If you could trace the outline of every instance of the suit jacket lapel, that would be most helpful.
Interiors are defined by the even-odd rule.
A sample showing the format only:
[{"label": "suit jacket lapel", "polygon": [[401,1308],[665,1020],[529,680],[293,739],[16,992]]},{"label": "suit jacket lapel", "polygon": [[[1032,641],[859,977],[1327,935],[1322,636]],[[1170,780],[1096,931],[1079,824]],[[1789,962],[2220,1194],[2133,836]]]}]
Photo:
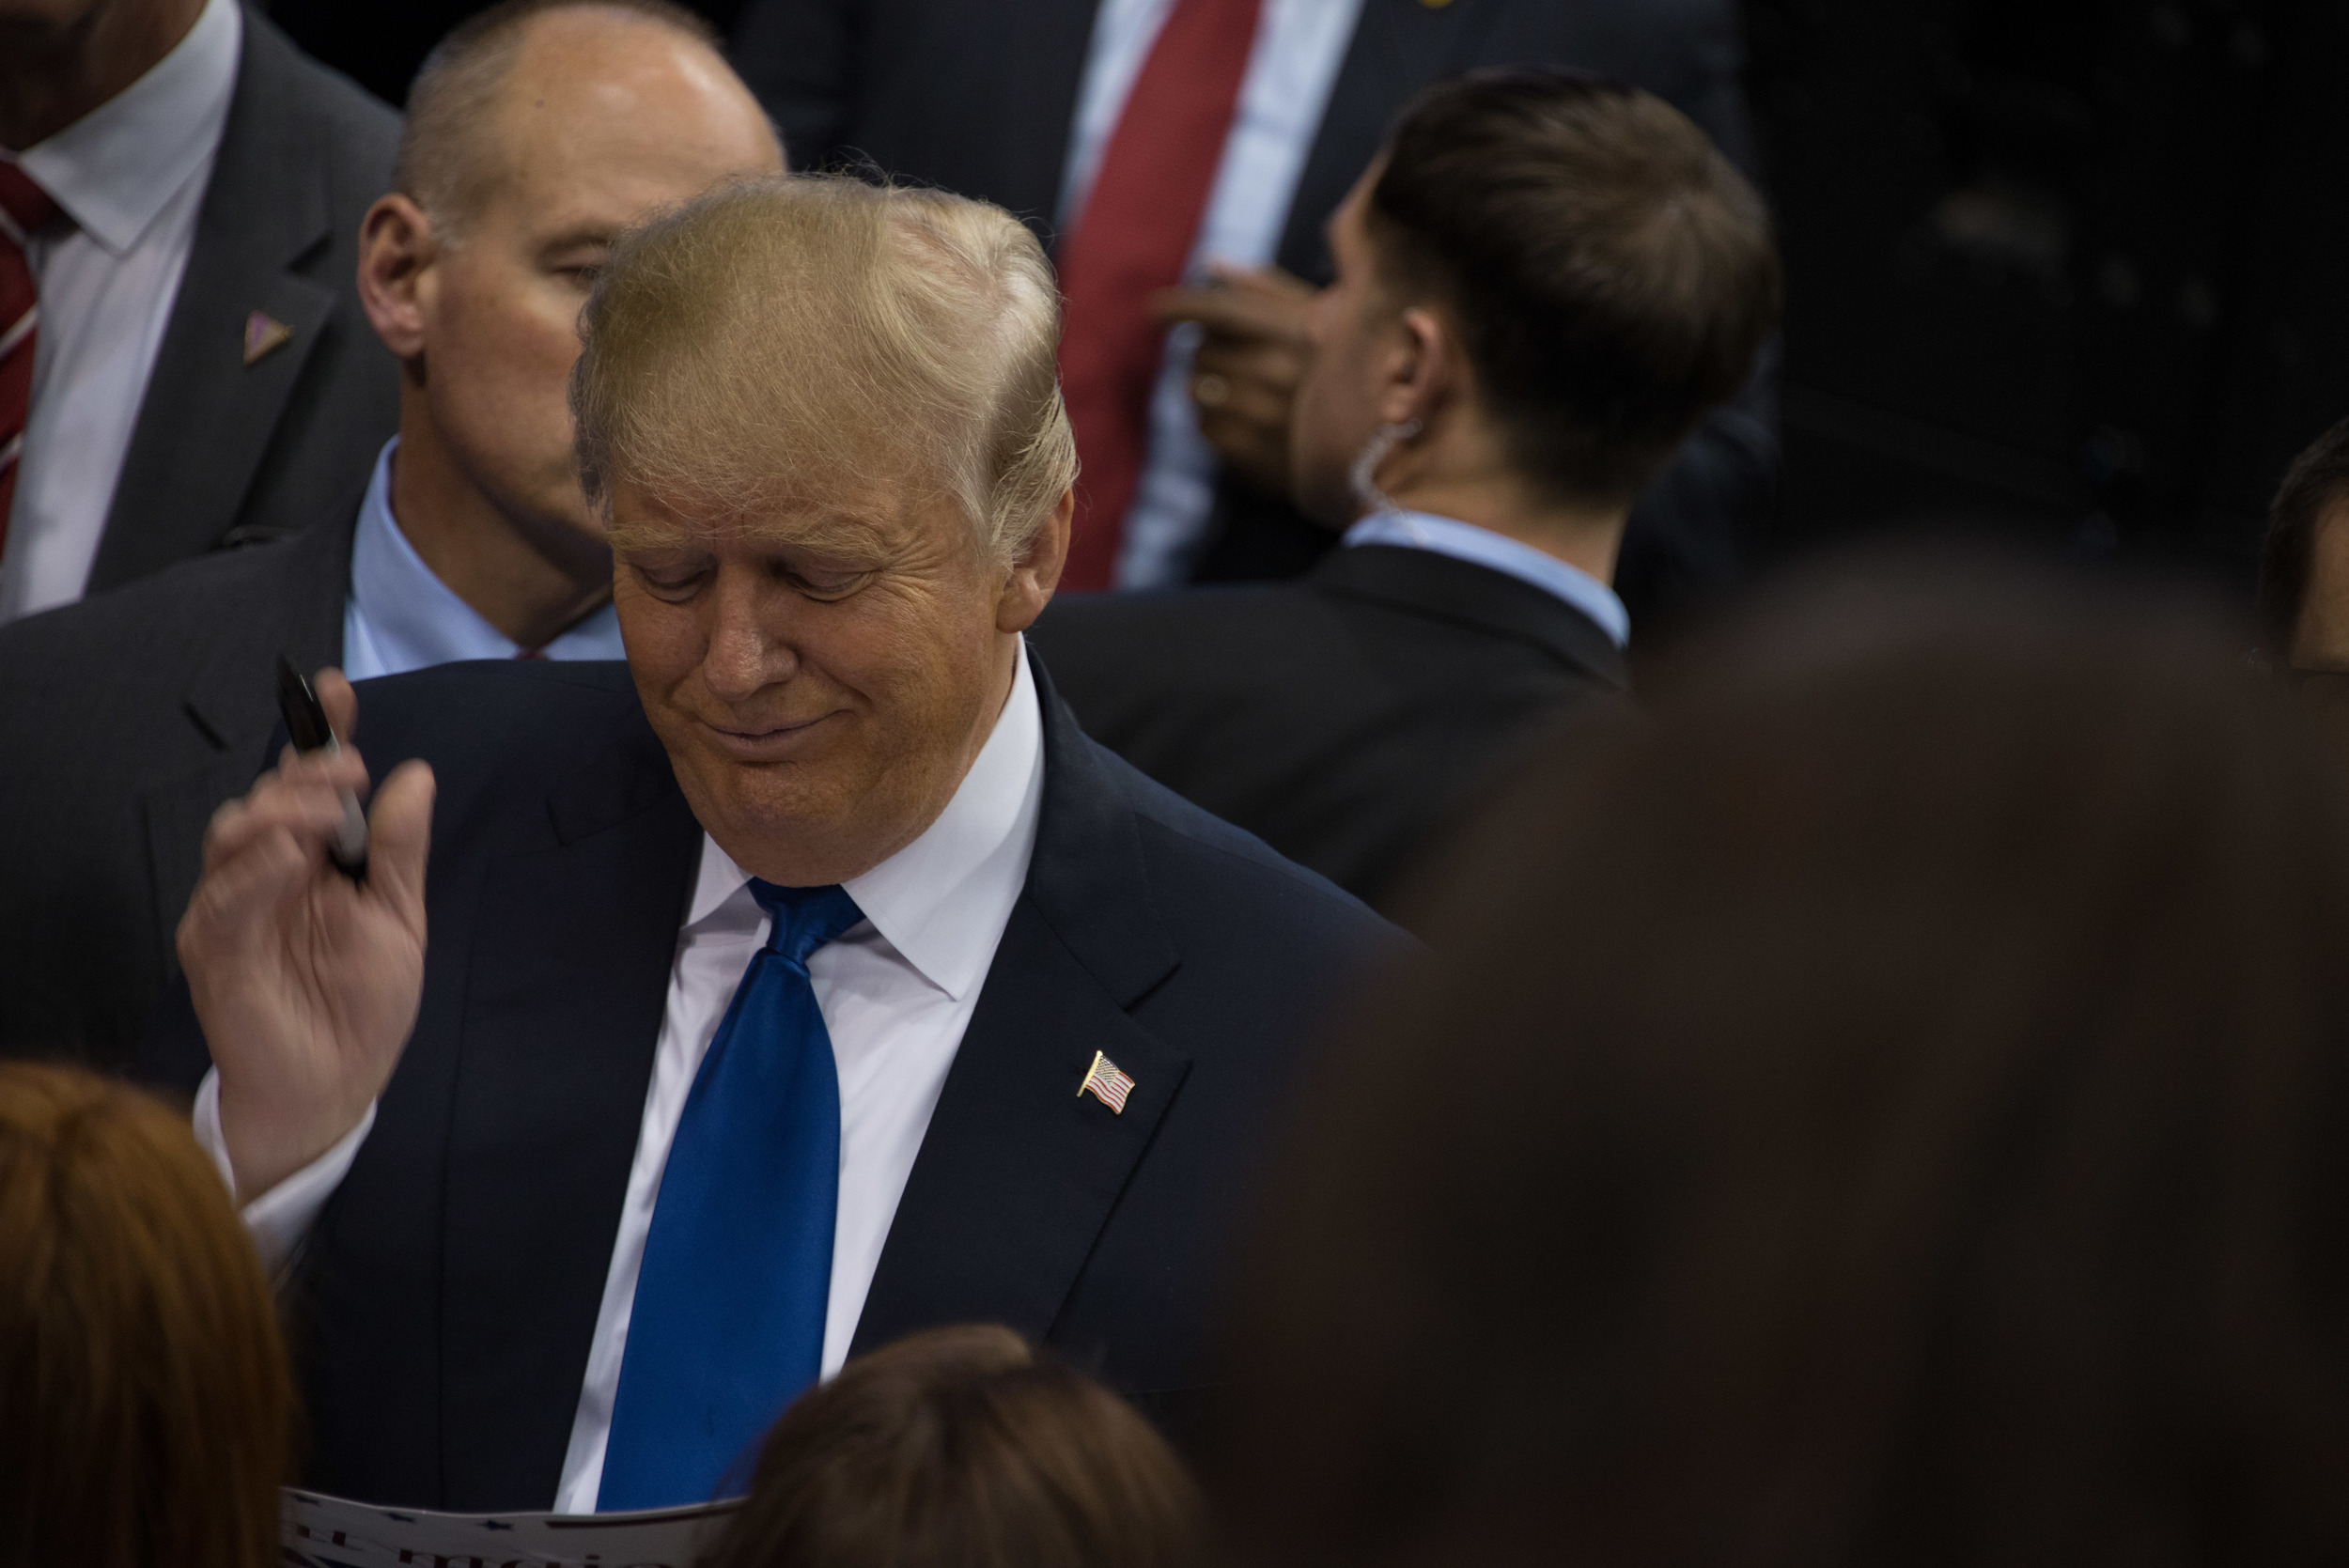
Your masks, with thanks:
[{"label": "suit jacket lapel", "polygon": [[442,1410],[444,1473],[479,1486],[478,1497],[448,1496],[449,1508],[555,1494],[640,1130],[680,922],[693,883],[702,835],[657,741],[631,705],[622,741],[549,799],[549,846],[521,852],[489,870],[472,925],[450,1128],[443,1248]]},{"label": "suit jacket lapel", "polygon": [[235,613],[209,622],[217,631],[210,646],[199,652],[181,701],[188,720],[215,749],[213,754],[148,784],[142,793],[153,893],[164,951],[164,973],[178,972],[172,936],[194,891],[200,871],[203,836],[218,802],[244,793],[268,762],[267,739],[276,725],[272,657],[281,650],[306,673],[339,660],[353,522],[321,524],[285,545],[282,565],[264,599],[234,606]]},{"label": "suit jacket lapel", "polygon": [[1455,0],[1436,6],[1422,0],[1363,0],[1361,12],[1294,195],[1276,258],[1282,266],[1315,284],[1328,282],[1331,269],[1322,226],[1382,144],[1392,117],[1413,94],[1473,57],[1477,44],[1501,9],[1506,0]]},{"label": "suit jacket lapel", "polygon": [[[88,585],[95,593],[222,543],[210,531],[236,510],[265,455],[284,404],[334,305],[332,289],[284,271],[329,237],[331,212],[322,171],[300,129],[282,124],[293,48],[264,19],[247,10],[237,84],[188,261],[132,434]],[[250,365],[242,363],[246,322],[256,310],[293,330],[291,337]]]},{"label": "suit jacket lapel", "polygon": [[[1001,1321],[1038,1340],[1048,1335],[1104,1223],[1189,1071],[1189,1057],[1132,1020],[1128,1011],[1172,973],[1180,961],[1151,902],[1133,815],[1037,663],[1034,674],[1045,717],[1046,787],[1028,884],[1009,922],[895,1214],[850,1350],[858,1355],[918,1327],[962,1321]],[[1122,1114],[1078,1090],[1097,1050],[1135,1080]]]},{"label": "suit jacket lapel", "polygon": [[321,522],[284,544],[266,600],[236,606],[239,615],[193,671],[182,699],[187,715],[218,746],[232,747],[265,737],[276,723],[274,654],[282,652],[307,675],[340,659],[359,497],[355,496],[334,522]]}]

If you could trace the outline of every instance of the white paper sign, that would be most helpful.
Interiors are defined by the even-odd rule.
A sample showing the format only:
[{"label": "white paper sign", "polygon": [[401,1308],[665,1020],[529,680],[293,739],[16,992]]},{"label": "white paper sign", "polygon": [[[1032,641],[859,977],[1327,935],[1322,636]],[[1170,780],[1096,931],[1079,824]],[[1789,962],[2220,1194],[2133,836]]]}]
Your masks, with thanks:
[{"label": "white paper sign", "polygon": [[536,1514],[476,1515],[393,1509],[286,1488],[283,1494],[282,1543],[287,1568],[691,1568],[701,1552],[717,1542],[738,1502],[730,1501],[682,1509],[580,1515]]}]

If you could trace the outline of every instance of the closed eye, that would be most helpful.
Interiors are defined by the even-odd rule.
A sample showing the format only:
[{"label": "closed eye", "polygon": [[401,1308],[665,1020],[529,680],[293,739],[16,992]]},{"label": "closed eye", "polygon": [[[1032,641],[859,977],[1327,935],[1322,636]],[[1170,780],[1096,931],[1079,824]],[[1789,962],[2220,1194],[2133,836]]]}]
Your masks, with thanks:
[{"label": "closed eye", "polygon": [[630,561],[629,568],[646,591],[664,600],[676,601],[690,598],[709,577],[713,565],[705,558],[688,560]]},{"label": "closed eye", "polygon": [[796,591],[810,598],[829,602],[848,597],[867,582],[875,573],[867,571],[822,571],[797,569],[784,572],[785,578]]},{"label": "closed eye", "polygon": [[804,551],[794,551],[770,558],[768,566],[774,577],[803,597],[820,602],[832,602],[851,596],[879,575],[879,568],[853,559]]}]

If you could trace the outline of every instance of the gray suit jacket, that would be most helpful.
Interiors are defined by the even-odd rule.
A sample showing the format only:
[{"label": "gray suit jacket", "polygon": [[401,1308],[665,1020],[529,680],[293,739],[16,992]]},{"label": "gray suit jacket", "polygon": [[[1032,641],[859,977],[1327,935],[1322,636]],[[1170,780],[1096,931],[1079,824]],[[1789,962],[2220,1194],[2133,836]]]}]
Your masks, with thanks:
[{"label": "gray suit jacket", "polygon": [[108,1068],[128,1065],[153,997],[174,968],[173,935],[198,877],[203,832],[215,807],[251,785],[276,723],[274,662],[281,650],[305,671],[339,661],[357,503],[347,489],[340,518],[278,543],[189,562],[118,591],[0,627],[0,1056],[66,1056]]},{"label": "gray suit jacket", "polygon": [[[355,287],[359,224],[367,207],[389,188],[399,116],[345,78],[302,54],[273,24],[248,5],[237,84],[186,269],[136,422],[87,587],[98,594],[219,547],[280,537],[331,513],[366,475],[377,453],[397,427],[398,368],[362,314]],[[292,329],[290,338],[249,365],[242,363],[246,323],[256,310]]]}]

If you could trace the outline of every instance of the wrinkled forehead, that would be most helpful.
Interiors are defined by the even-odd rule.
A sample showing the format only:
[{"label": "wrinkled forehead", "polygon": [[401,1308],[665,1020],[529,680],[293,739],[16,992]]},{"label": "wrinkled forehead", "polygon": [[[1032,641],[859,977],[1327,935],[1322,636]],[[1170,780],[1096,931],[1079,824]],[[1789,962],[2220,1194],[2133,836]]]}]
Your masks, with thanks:
[{"label": "wrinkled forehead", "polygon": [[905,473],[832,476],[829,482],[781,475],[755,489],[617,477],[610,498],[610,543],[619,554],[742,546],[800,550],[843,559],[879,563],[968,536],[971,525],[956,497],[911,468]]}]

